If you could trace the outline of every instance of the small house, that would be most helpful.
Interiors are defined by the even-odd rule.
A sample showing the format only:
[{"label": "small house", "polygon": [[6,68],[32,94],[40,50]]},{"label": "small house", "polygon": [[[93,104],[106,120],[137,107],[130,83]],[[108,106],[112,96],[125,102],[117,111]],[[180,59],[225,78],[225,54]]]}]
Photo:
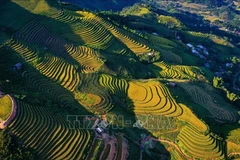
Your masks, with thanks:
[{"label": "small house", "polygon": [[197,47],[201,49],[205,49],[205,47],[201,45],[197,45]]},{"label": "small house", "polygon": [[102,120],[98,125],[100,127],[106,129],[108,126],[109,125],[106,121]]},{"label": "small house", "polygon": [[195,54],[200,54],[196,51],[198,50],[192,49],[192,53]]},{"label": "small house", "polygon": [[209,63],[204,63],[204,65],[206,68],[210,68],[210,67]]},{"label": "small house", "polygon": [[204,50],[203,54],[204,52],[204,55],[208,56],[209,54],[210,53],[206,50]]},{"label": "small house", "polygon": [[176,85],[176,83],[172,82],[171,82],[167,84],[170,86],[173,87],[177,86]]},{"label": "small house", "polygon": [[187,44],[186,43],[187,47],[192,48],[194,47],[192,44],[188,43]]},{"label": "small house", "polygon": [[202,55],[200,55],[198,56],[202,59],[206,59],[206,57]]},{"label": "small house", "polygon": [[233,63],[226,63],[226,67],[231,68],[233,67]]},{"label": "small house", "polygon": [[101,127],[97,127],[99,128],[96,128],[96,131],[100,134],[104,131]]},{"label": "small house", "polygon": [[22,68],[22,64],[20,63],[18,63],[14,65],[14,70],[21,70]]},{"label": "small house", "polygon": [[43,48],[45,52],[46,51],[49,49],[46,47]]},{"label": "small house", "polygon": [[148,55],[149,56],[151,57],[154,56],[154,52],[149,52]]}]

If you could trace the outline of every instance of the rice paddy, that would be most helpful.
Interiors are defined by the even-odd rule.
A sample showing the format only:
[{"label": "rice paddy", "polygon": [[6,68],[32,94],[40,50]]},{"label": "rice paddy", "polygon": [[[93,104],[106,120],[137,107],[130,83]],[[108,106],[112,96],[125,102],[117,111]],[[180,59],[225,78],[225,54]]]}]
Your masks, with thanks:
[{"label": "rice paddy", "polygon": [[[180,148],[179,150],[168,144],[163,143],[164,149],[168,150],[172,157],[176,159],[184,159],[188,157],[195,159],[226,159],[227,153],[234,151],[232,148],[237,148],[238,144],[231,144],[231,150],[226,149],[227,141],[220,136],[215,135],[212,129],[212,123],[203,120],[201,115],[196,114],[193,109],[195,104],[205,109],[217,124],[223,125],[227,123],[235,124],[240,119],[236,109],[231,108],[224,100],[217,102],[218,96],[222,98],[208,82],[199,66],[189,66],[185,64],[187,58],[183,56],[185,50],[177,52],[184,45],[176,40],[165,38],[166,33],[173,35],[173,31],[158,24],[152,24],[160,35],[154,35],[150,33],[139,34],[128,26],[123,26],[112,20],[106,14],[80,10],[70,10],[62,6],[58,8],[44,0],[39,3],[35,1],[33,6],[26,7],[26,3],[20,5],[35,14],[25,24],[17,28],[2,46],[7,49],[9,54],[17,55],[24,67],[18,71],[13,71],[17,79],[23,79],[26,91],[30,88],[35,91],[33,96],[42,95],[32,101],[28,99],[29,94],[24,95],[28,98],[21,100],[16,98],[18,108],[16,116],[8,127],[10,132],[20,141],[21,145],[33,149],[40,159],[126,159],[131,155],[129,146],[134,146],[139,153],[139,140],[143,134],[148,134],[172,143]],[[66,118],[67,115],[78,115],[99,115],[98,118],[108,121],[106,117],[113,115],[123,115],[127,119],[136,120],[141,116],[152,116],[169,118],[174,128],[162,131],[145,128],[136,129],[131,125],[122,125],[128,127],[117,131],[123,133],[115,133],[115,130],[106,129],[102,134],[95,133],[95,129],[71,128]],[[140,55],[149,55],[157,52],[161,57],[151,62],[144,62],[139,59]],[[208,34],[189,32],[189,38],[209,38]],[[189,97],[188,101],[184,101],[173,93],[176,88],[181,89],[181,93]],[[145,21],[128,22],[134,24],[139,24],[139,27],[152,27]],[[9,107],[7,111],[0,109],[0,118],[5,120],[9,113]],[[68,28],[69,32],[61,33],[60,24]],[[155,154],[156,150],[143,150],[144,154],[150,153]],[[41,96],[47,98],[49,102],[42,102]],[[0,105],[8,105],[11,103],[1,103],[4,97],[0,101]],[[119,124],[111,121],[113,128]],[[193,103],[187,103],[190,98]],[[42,5],[43,9],[36,9]],[[213,40],[218,41],[218,37]],[[196,61],[192,59],[191,63]]]}]

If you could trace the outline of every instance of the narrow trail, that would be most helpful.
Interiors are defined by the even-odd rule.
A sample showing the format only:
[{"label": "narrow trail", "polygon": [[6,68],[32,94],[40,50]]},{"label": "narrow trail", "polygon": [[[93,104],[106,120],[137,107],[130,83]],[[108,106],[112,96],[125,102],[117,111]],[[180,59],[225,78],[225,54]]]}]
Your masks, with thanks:
[{"label": "narrow trail", "polygon": [[232,156],[236,155],[240,155],[240,152],[234,152],[230,153],[226,156],[229,158]]}]

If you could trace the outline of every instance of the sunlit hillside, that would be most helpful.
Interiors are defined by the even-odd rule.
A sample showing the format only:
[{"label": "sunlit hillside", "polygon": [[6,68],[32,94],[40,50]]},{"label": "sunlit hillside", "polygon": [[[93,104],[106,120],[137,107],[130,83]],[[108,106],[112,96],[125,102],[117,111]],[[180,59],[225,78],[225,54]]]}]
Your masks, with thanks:
[{"label": "sunlit hillside", "polygon": [[[86,9],[90,4],[86,2],[79,6],[68,3],[52,0],[33,0],[29,1],[15,0],[3,0],[0,6],[0,125],[0,159],[67,159],[105,160],[162,159],[236,159],[240,157],[240,142],[238,136],[240,132],[239,83],[240,71],[239,48],[236,43],[240,38],[232,39],[222,34],[197,31],[188,27],[185,22],[170,14],[166,15],[147,4],[134,4],[134,1],[125,5],[131,5],[120,12],[106,11],[90,11]],[[96,5],[103,5],[107,3],[96,1]]]}]

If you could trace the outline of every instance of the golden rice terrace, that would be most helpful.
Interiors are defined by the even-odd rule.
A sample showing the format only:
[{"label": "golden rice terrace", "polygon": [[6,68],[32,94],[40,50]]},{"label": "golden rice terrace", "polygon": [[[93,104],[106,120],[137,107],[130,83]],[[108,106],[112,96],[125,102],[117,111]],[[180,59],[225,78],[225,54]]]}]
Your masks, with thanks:
[{"label": "golden rice terrace", "polygon": [[[11,117],[5,129],[0,130],[0,159],[33,159],[56,160],[97,160],[170,159],[174,160],[197,159],[240,159],[240,118],[239,70],[240,62],[238,58],[240,49],[235,40],[239,42],[240,38],[233,39],[224,37],[218,32],[209,34],[198,32],[189,27],[183,19],[179,19],[172,11],[167,14],[159,11],[148,2],[125,8],[121,13],[108,11],[90,11],[75,5],[53,0],[34,0],[30,1],[16,0],[2,0],[0,7],[0,123]],[[229,75],[228,80],[223,76]]]}]

